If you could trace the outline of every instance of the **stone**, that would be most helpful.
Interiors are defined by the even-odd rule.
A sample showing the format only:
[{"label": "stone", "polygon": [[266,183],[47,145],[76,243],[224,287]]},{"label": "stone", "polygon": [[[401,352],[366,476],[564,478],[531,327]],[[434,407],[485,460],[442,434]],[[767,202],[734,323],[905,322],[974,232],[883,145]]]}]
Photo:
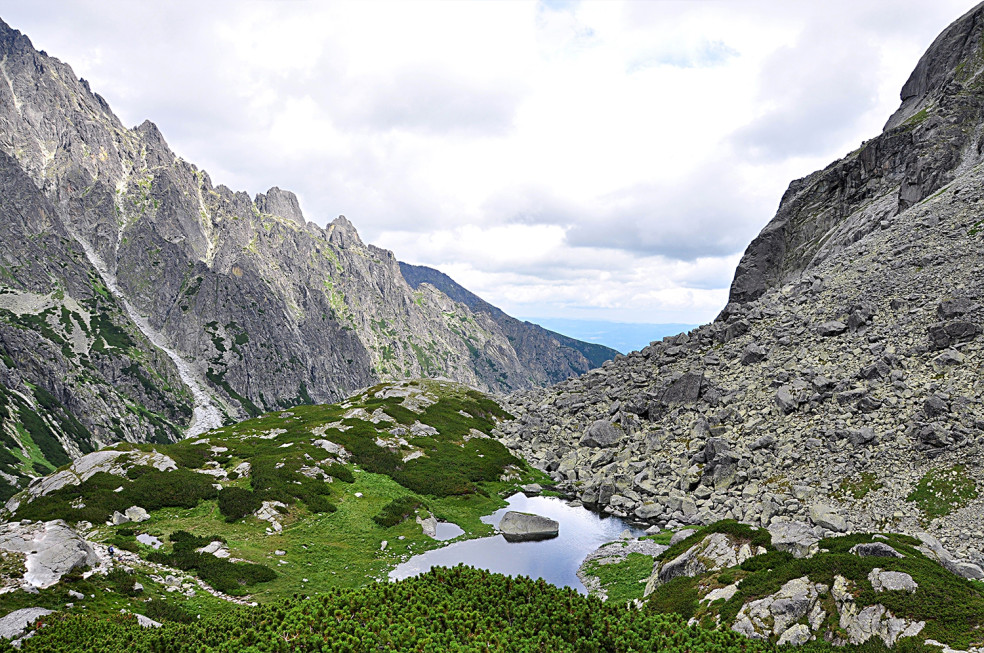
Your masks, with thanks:
[{"label": "stone", "polygon": [[417,515],[415,519],[417,523],[421,526],[423,534],[434,539],[437,539],[437,525],[438,521],[434,515],[429,513],[425,516]]},{"label": "stone", "polygon": [[62,520],[25,524],[9,523],[2,526],[3,530],[0,534],[0,549],[19,552],[26,554],[24,581],[33,587],[43,589],[57,583],[63,575],[74,569],[94,565],[98,562],[98,557],[90,545]]},{"label": "stone", "polygon": [[162,627],[162,624],[144,615],[137,613],[139,614],[135,614],[138,625],[144,628],[158,628]]},{"label": "stone", "polygon": [[536,514],[514,511],[508,511],[502,516],[498,528],[508,542],[517,542],[539,540],[552,538],[557,536],[559,531],[559,522]]},{"label": "stone", "polygon": [[763,361],[768,355],[768,350],[756,343],[750,343],[744,350],[741,360],[742,365],[751,365]]},{"label": "stone", "polygon": [[129,521],[136,523],[140,523],[149,520],[150,516],[144,508],[136,506],[132,506],[126,510],[124,514]]},{"label": "stone", "polygon": [[822,323],[817,328],[818,334],[825,337],[835,336],[843,334],[848,329],[847,325],[842,322],[835,320]]},{"label": "stone", "polygon": [[731,599],[737,592],[738,587],[737,582],[724,587],[714,589],[709,592],[703,597],[700,600],[701,603],[712,603],[715,601],[722,599],[726,601]]},{"label": "stone", "polygon": [[812,639],[812,633],[808,625],[804,624],[795,624],[782,633],[777,641],[777,646],[789,645],[798,646],[806,643]]},{"label": "stone", "polygon": [[725,533],[713,533],[706,536],[700,541],[672,560],[665,560],[660,562],[647,582],[644,596],[647,596],[658,587],[680,576],[693,577],[704,573],[738,565],[750,558],[766,552],[761,546],[754,550],[747,544],[735,544]]},{"label": "stone", "polygon": [[908,573],[893,571],[886,571],[879,568],[875,568],[869,573],[868,578],[875,592],[892,591],[905,591],[911,593],[915,593],[918,588],[918,584],[914,580]]},{"label": "stone", "polygon": [[611,447],[620,441],[623,433],[609,421],[603,419],[594,421],[586,430],[579,442],[579,446],[596,448]]},{"label": "stone", "polygon": [[53,613],[53,611],[44,608],[34,607],[29,607],[16,610],[0,618],[0,637],[9,640],[21,637],[39,618]]},{"label": "stone", "polygon": [[812,583],[807,576],[789,580],[775,593],[764,598],[745,603],[739,611],[732,626],[732,630],[754,639],[766,639],[774,635],[781,635],[797,622],[806,617],[817,603],[821,591],[827,591],[827,586]]},{"label": "stone", "polygon": [[838,510],[826,504],[821,503],[810,506],[810,518],[813,523],[829,530],[837,532],[846,532],[848,528],[847,520],[843,516]]},{"label": "stone", "polygon": [[889,545],[882,542],[874,542],[872,543],[864,543],[858,544],[852,547],[849,552],[862,557],[876,557],[903,558],[904,556]]},{"label": "stone", "polygon": [[819,548],[818,544],[821,538],[815,527],[803,522],[795,521],[777,521],[769,524],[768,529],[772,538],[772,545],[778,550],[790,553],[797,558],[807,558],[817,553]]}]

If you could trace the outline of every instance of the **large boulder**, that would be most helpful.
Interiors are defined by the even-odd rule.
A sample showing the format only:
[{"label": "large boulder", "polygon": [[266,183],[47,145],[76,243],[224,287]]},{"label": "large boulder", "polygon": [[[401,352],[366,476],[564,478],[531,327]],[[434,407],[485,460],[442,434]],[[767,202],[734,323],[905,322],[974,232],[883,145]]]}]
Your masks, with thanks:
[{"label": "large boulder", "polygon": [[508,510],[502,518],[499,525],[499,529],[507,541],[514,542],[539,540],[552,538],[557,536],[559,532],[559,522],[536,514]]},{"label": "large boulder", "polygon": [[98,557],[90,545],[61,519],[47,522],[23,523],[9,523],[0,527],[0,549],[26,554],[24,581],[37,588],[46,588],[58,582],[63,575],[76,568],[95,565],[98,561]]},{"label": "large boulder", "polygon": [[34,607],[20,609],[12,612],[0,618],[0,637],[10,640],[21,636],[40,617],[52,614],[52,611],[44,608]]},{"label": "large boulder", "polygon": [[617,428],[608,420],[596,420],[588,427],[579,442],[580,446],[600,448],[611,447],[618,443],[621,438],[622,432]]},{"label": "large boulder", "polygon": [[795,558],[806,558],[816,554],[819,548],[818,544],[823,533],[820,528],[798,521],[791,521],[785,522],[778,521],[771,523],[768,527],[772,540],[772,544],[777,550],[791,553]]}]

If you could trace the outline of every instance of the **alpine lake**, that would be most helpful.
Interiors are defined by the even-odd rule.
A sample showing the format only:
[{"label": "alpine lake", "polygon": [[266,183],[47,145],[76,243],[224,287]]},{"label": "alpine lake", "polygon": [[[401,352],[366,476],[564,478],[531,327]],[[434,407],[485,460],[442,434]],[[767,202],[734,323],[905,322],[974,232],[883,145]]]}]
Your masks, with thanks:
[{"label": "alpine lake", "polygon": [[[417,555],[398,565],[389,575],[390,580],[398,580],[418,575],[438,566],[450,567],[463,564],[507,575],[540,578],[558,587],[570,587],[583,594],[587,591],[575,573],[586,556],[603,544],[617,539],[628,529],[634,538],[645,532],[616,517],[601,515],[582,507],[575,507],[556,497],[528,496],[518,493],[507,498],[508,505],[492,514],[481,518],[486,523],[496,526],[507,511],[529,512],[559,521],[559,532],[557,537],[545,540],[520,542],[508,542],[501,533],[493,536],[450,543],[446,546]],[[452,524],[438,524],[438,539],[450,539],[460,534],[460,529]]]}]

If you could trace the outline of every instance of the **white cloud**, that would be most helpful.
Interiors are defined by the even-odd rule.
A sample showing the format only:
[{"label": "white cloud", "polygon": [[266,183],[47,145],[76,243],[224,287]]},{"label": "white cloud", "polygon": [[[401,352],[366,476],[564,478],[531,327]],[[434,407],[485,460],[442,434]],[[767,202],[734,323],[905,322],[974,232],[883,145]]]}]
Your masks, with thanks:
[{"label": "white cloud", "polygon": [[789,181],[818,169],[877,133],[898,102],[898,92],[917,59],[940,30],[970,7],[969,2],[908,0],[779,2],[761,0],[630,2],[232,2],[92,0],[72,2],[2,2],[2,18],[31,37],[35,45],[68,62],[131,126],[149,118],[158,124],[175,152],[209,171],[214,181],[254,194],[275,185],[296,191],[308,218],[323,224],[344,212],[367,240],[393,249],[402,260],[438,267],[484,298],[517,314],[692,323],[712,318],[726,300],[728,284],[741,249],[772,216]]}]

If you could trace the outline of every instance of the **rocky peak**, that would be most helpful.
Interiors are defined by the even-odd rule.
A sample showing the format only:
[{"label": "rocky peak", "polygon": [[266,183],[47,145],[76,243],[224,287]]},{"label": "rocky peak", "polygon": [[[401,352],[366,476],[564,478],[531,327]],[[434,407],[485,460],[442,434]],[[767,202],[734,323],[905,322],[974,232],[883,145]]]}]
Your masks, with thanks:
[{"label": "rocky peak", "polygon": [[306,223],[297,198],[294,192],[283,190],[275,186],[268,190],[266,194],[257,194],[255,201],[257,208],[260,212],[279,216],[293,221],[302,226]]},{"label": "rocky peak", "polygon": [[935,94],[946,92],[947,86],[953,83],[963,84],[973,79],[979,73],[984,62],[980,56],[982,32],[984,28],[984,3],[980,3],[952,24],[940,34],[920,60],[901,90],[900,97],[902,104],[885,125],[885,131],[898,127],[932,102]]},{"label": "rocky peak", "polygon": [[980,126],[984,121],[984,97],[979,72],[984,64],[981,33],[984,22],[984,5],[979,5],[945,30],[921,59],[901,92],[902,104],[888,122],[882,134],[862,144],[857,150],[826,168],[790,184],[776,214],[744,252],[732,283],[729,302],[746,303],[764,295],[768,290],[798,280],[824,260],[877,229],[887,228],[899,213],[923,201],[982,160],[984,148]]},{"label": "rocky peak", "polygon": [[331,243],[343,248],[352,247],[362,247],[363,243],[360,238],[355,227],[344,215],[341,215],[328,225],[327,231],[329,240]]}]

